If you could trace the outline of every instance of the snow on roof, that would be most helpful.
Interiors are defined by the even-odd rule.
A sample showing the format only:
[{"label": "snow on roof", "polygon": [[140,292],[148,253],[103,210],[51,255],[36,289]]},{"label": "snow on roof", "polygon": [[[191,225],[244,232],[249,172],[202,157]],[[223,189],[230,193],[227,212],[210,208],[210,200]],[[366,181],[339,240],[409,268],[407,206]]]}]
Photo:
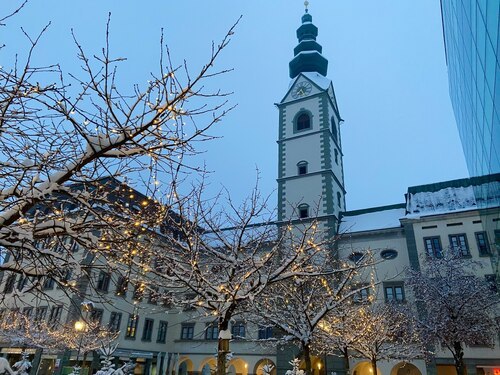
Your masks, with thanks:
[{"label": "snow on roof", "polygon": [[341,220],[340,227],[340,233],[357,232],[393,228],[397,228],[401,226],[399,219],[405,216],[405,208],[401,207],[395,208],[388,208],[381,207],[380,210],[375,211],[367,210],[360,210],[358,215],[355,211],[344,213]]},{"label": "snow on roof", "polygon": [[464,186],[446,187],[436,191],[421,191],[407,194],[407,211],[409,215],[414,216],[430,215],[451,212],[462,211],[470,209],[477,209],[498,206],[500,205],[500,181],[492,181],[485,184]]},{"label": "snow on roof", "polygon": [[316,72],[302,72],[303,75],[324,90],[326,90],[329,88],[331,81],[326,77]]}]

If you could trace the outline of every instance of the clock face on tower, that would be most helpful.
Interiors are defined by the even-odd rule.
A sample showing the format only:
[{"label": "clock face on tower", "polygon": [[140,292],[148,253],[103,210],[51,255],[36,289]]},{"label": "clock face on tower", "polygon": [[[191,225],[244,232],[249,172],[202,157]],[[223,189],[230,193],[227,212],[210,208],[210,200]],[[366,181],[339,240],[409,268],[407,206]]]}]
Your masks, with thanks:
[{"label": "clock face on tower", "polygon": [[294,88],[291,94],[294,99],[295,99],[306,96],[307,95],[311,93],[312,87],[311,83],[307,82],[301,82]]}]

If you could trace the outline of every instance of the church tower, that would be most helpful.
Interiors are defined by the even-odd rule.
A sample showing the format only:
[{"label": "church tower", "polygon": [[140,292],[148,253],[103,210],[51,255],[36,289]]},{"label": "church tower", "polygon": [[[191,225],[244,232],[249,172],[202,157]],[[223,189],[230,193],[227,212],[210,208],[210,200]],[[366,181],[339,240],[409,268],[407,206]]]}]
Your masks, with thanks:
[{"label": "church tower", "polygon": [[328,61],[322,54],[322,47],[316,40],[319,30],[312,22],[312,18],[306,6],[305,13],[302,17],[302,24],[297,30],[298,45],[294,48],[294,57],[289,64],[291,82],[285,96],[277,106],[279,110],[278,163],[278,221],[300,220],[304,221],[314,218],[324,223],[331,235],[336,234],[340,210],[345,212],[345,196],[343,166],[343,157],[340,133],[340,124],[341,120],[332,83],[327,77]]}]

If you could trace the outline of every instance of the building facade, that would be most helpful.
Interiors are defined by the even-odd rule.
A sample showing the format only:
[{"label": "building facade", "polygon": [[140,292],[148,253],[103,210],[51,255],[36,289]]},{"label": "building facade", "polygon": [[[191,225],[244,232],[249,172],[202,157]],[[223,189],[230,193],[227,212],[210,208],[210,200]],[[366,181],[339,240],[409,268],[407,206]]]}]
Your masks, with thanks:
[{"label": "building facade", "polygon": [[470,176],[477,176],[496,173],[500,173],[500,46],[499,27],[500,1],[458,0],[459,1],[441,0],[444,39],[449,79],[449,90],[455,116]]},{"label": "building facade", "polygon": [[[379,282],[376,293],[378,304],[395,299],[412,303],[405,288],[403,273],[408,267],[419,268],[423,258],[438,247],[449,247],[458,237],[466,243],[468,255],[482,263],[481,277],[492,279],[498,274],[500,202],[500,174],[408,188],[404,201],[393,205],[352,211],[346,209],[341,134],[341,118],[332,82],[326,77],[328,64],[317,41],[318,29],[312,22],[311,16],[307,11],[297,32],[298,42],[289,66],[291,82],[278,106],[278,223],[291,220],[295,223],[316,219],[330,237],[341,235],[336,245],[340,257],[347,259],[370,248],[385,261],[377,266],[376,274]],[[213,320],[196,310],[173,306],[155,299],[153,295],[141,294],[118,272],[95,271],[88,283],[82,285],[80,295],[67,295],[48,283],[45,292],[51,299],[21,300],[12,298],[21,282],[18,275],[0,274],[0,292],[4,297],[1,311],[28,308],[41,319],[69,324],[82,318],[96,322],[119,333],[116,355],[120,360],[132,360],[136,363],[134,374],[209,375],[215,366],[218,332]],[[233,339],[231,346],[233,356],[228,365],[228,373],[235,375],[263,375],[263,365],[276,365],[279,375],[289,368],[288,363],[298,352],[259,343],[259,339],[270,339],[274,333],[272,329],[260,327],[244,321],[234,320],[231,328]],[[439,352],[434,363],[428,365],[422,360],[415,360],[410,364],[398,361],[379,363],[380,375],[452,375],[452,357],[445,352]],[[465,359],[468,366],[468,374],[493,375],[500,371],[500,345],[498,341],[495,349],[476,347],[467,349]],[[49,353],[36,350],[33,374],[65,374],[80,358],[77,352]],[[345,370],[334,357],[323,358],[315,357],[313,363],[314,375],[345,374]],[[352,360],[351,367],[353,375],[370,375],[370,365],[365,359]],[[0,353],[12,362],[18,359],[21,348],[0,342]],[[81,309],[85,297],[95,301],[88,312]],[[89,353],[87,359],[95,370],[98,366],[98,358]],[[76,248],[74,252],[86,260],[85,249]]]}]

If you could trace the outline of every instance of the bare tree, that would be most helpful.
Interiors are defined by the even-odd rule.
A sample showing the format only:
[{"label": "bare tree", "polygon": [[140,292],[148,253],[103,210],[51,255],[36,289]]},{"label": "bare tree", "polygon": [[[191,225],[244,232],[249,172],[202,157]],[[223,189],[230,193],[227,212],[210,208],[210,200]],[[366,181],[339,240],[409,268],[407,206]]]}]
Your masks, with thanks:
[{"label": "bare tree", "polygon": [[234,204],[229,197],[226,201],[220,196],[213,200],[204,200],[203,188],[194,191],[190,199],[182,200],[177,199],[172,207],[176,214],[168,219],[177,236],[168,236],[150,248],[149,252],[145,249],[141,250],[143,263],[138,265],[139,269],[150,268],[153,278],[144,273],[143,283],[147,289],[149,285],[164,288],[168,298],[176,305],[190,306],[215,320],[218,334],[217,374],[224,374],[227,354],[231,337],[230,322],[247,311],[252,304],[257,304],[264,292],[275,284],[298,277],[317,276],[317,268],[307,266],[324,258],[326,248],[317,244],[318,230],[314,222],[306,226],[298,237],[291,225],[279,227],[272,220],[273,215],[268,208],[267,199],[261,197],[257,187],[241,205]]},{"label": "bare tree", "polygon": [[16,311],[10,311],[0,321],[0,342],[15,346],[38,348],[48,350],[54,349],[59,350],[71,349],[74,350],[81,349],[82,353],[98,349],[102,343],[113,342],[118,336],[118,332],[113,332],[103,328],[99,324],[92,322],[85,323],[85,330],[76,336],[74,326],[63,324],[56,324],[50,323],[45,320],[39,320]]},{"label": "bare tree", "polygon": [[458,375],[465,375],[464,345],[473,345],[478,344],[493,347],[499,331],[499,297],[494,285],[490,283],[483,277],[478,276],[477,269],[482,265],[478,262],[461,256],[460,252],[450,249],[441,252],[440,257],[427,257],[423,263],[421,271],[411,270],[408,274],[407,283],[413,291],[417,305],[421,309],[418,321],[418,330],[426,342],[439,345],[452,353],[456,370]]},{"label": "bare tree", "polygon": [[381,360],[392,360],[396,359],[410,361],[410,360],[423,357],[423,348],[420,337],[414,327],[411,309],[403,304],[391,303],[373,303],[360,306],[353,317],[356,328],[360,334],[351,342],[350,347],[354,356],[360,358],[365,358],[369,360],[374,374],[377,374],[377,362]]},{"label": "bare tree", "polygon": [[350,375],[350,358],[352,354],[352,348],[361,337],[363,333],[364,324],[360,319],[359,310],[363,308],[362,301],[356,302],[348,300],[336,306],[333,310],[329,312],[319,324],[319,329],[314,336],[313,347],[315,351],[329,355],[341,356],[344,361],[344,367],[346,370],[346,374]]},{"label": "bare tree", "polygon": [[[259,300],[255,302],[254,313],[260,318],[263,323],[273,325],[283,332],[283,336],[279,340],[283,342],[291,342],[298,345],[305,365],[306,373],[310,374],[312,369],[311,351],[315,337],[328,314],[357,296],[365,290],[374,286],[369,283],[360,283],[365,277],[369,277],[371,265],[375,264],[369,252],[356,262],[351,262],[338,260],[332,242],[336,239],[330,239],[321,241],[317,240],[313,242],[315,247],[322,249],[322,257],[320,262],[317,258],[308,264],[303,265],[307,270],[306,277],[302,276],[300,271],[292,278],[281,282],[266,290]],[[318,238],[327,238],[322,233]]]},{"label": "bare tree", "polygon": [[[207,92],[205,81],[225,72],[214,68],[216,59],[229,42],[234,25],[219,44],[213,44],[205,65],[192,74],[185,63],[176,66],[161,38],[158,71],[145,78],[148,84],[122,88],[120,81],[120,66],[126,59],[112,54],[110,46],[110,23],[108,19],[104,47],[99,54],[88,53],[73,32],[73,37],[82,71],[69,73],[63,72],[57,61],[47,66],[34,66],[34,56],[48,26],[35,36],[25,35],[30,45],[25,61],[15,59],[14,66],[0,66],[0,249],[6,252],[8,260],[0,265],[0,271],[14,272],[35,281],[28,290],[38,292],[41,278],[51,278],[66,290],[75,286],[65,276],[71,268],[75,279],[89,274],[92,267],[98,265],[110,267],[117,259],[126,259],[129,253],[117,254],[123,248],[130,252],[136,242],[136,232],[144,227],[159,228],[158,222],[150,220],[151,213],[160,210],[161,204],[158,200],[183,173],[198,170],[186,162],[186,156],[197,152],[194,144],[211,138],[207,131],[229,111],[225,92]],[[74,254],[75,244],[93,256],[103,257],[112,253],[112,261],[82,262],[82,256]],[[5,46],[0,53],[8,55],[10,46]],[[138,188],[144,195],[135,193]]]}]

